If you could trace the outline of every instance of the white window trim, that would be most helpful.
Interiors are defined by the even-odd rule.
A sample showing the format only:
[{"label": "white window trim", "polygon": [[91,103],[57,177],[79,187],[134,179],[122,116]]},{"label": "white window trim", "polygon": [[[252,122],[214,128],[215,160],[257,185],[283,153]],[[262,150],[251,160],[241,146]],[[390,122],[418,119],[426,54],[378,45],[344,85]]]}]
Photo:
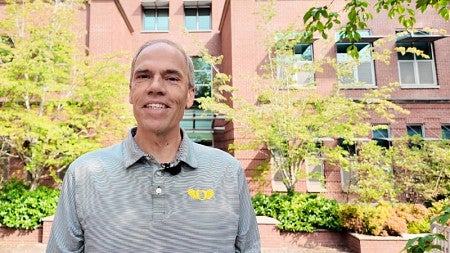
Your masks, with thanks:
[{"label": "white window trim", "polygon": [[[414,55],[415,60],[399,60],[398,58],[398,71],[400,86],[402,88],[438,88],[436,73],[435,63],[434,58],[431,60],[418,60],[416,59],[416,55]],[[421,62],[431,62],[432,72],[433,83],[431,84],[420,84],[419,81],[420,80],[419,73],[418,69],[419,71],[418,63]],[[401,82],[401,71],[400,64],[403,62],[413,62],[414,76],[415,83],[409,83],[411,84]],[[434,55],[434,50],[433,45],[431,45],[432,49],[432,51],[433,57]]]}]

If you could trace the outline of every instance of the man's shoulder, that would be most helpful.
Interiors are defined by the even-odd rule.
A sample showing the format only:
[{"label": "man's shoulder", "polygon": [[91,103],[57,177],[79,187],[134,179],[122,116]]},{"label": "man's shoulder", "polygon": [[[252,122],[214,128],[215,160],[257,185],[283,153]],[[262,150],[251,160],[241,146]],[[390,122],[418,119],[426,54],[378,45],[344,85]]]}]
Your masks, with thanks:
[{"label": "man's shoulder", "polygon": [[240,162],[233,156],[229,153],[220,149],[203,145],[196,143],[193,144],[193,145],[196,158],[201,162],[210,162],[226,164],[230,165],[234,167],[241,167]]},{"label": "man's shoulder", "polygon": [[121,143],[110,146],[102,148],[88,152],[75,159],[71,165],[71,167],[84,167],[87,165],[90,167],[100,164],[107,163],[119,163],[123,156],[122,154],[123,150]]}]

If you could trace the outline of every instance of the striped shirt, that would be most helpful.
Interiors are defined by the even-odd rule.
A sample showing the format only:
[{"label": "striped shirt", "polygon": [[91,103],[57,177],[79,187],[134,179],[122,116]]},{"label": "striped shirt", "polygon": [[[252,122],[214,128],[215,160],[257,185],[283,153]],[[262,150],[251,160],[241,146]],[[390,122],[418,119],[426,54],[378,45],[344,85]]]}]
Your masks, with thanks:
[{"label": "striped shirt", "polygon": [[[125,140],[114,146],[88,153],[75,160],[70,166],[64,178],[60,197],[47,248],[47,252],[182,252],[260,252],[260,240],[255,216],[244,172],[238,161],[226,152],[194,143],[184,134],[175,160],[164,166],[158,164],[154,158],[142,152],[133,139],[135,129],[132,129]],[[174,172],[167,168],[178,168]]]}]

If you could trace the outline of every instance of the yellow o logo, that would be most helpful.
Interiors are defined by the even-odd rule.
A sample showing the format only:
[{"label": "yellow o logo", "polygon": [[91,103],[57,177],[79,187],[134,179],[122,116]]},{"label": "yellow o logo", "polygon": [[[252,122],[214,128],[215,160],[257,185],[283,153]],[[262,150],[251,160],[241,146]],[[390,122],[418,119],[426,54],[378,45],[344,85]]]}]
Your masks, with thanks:
[{"label": "yellow o logo", "polygon": [[211,199],[214,195],[214,191],[211,189],[204,190],[200,189],[192,189],[192,188],[187,190],[188,195],[192,198],[198,200],[206,200]]}]

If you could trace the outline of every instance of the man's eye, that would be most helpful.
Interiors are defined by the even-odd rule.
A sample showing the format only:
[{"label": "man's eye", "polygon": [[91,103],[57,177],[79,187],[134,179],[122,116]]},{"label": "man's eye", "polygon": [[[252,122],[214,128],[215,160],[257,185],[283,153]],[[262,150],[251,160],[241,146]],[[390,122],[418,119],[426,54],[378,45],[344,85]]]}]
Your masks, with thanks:
[{"label": "man's eye", "polygon": [[168,77],[165,79],[172,82],[176,82],[180,80],[178,77]]},{"label": "man's eye", "polygon": [[138,80],[147,79],[151,76],[147,74],[140,74],[136,76],[137,81]]}]

